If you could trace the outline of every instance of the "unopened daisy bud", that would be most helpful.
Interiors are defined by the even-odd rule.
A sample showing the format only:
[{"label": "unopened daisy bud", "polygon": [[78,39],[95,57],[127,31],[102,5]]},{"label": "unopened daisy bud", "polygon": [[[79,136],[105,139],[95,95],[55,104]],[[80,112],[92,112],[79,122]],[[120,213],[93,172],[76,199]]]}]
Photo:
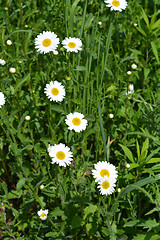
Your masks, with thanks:
[{"label": "unopened daisy bud", "polygon": [[40,189],[43,190],[45,186],[44,185],[40,185]]},{"label": "unopened daisy bud", "polygon": [[56,51],[53,51],[54,56],[55,55],[58,55],[58,51],[54,50]]},{"label": "unopened daisy bud", "polygon": [[134,26],[137,27],[137,23],[134,23]]},{"label": "unopened daisy bud", "polygon": [[129,90],[133,92],[134,92],[134,85],[132,84],[131,83],[128,87]]},{"label": "unopened daisy bud", "polygon": [[7,12],[8,8],[7,7],[4,8]]},{"label": "unopened daisy bud", "polygon": [[101,27],[102,24],[101,20],[100,22],[99,20],[98,25],[100,25]]},{"label": "unopened daisy bud", "polygon": [[48,210],[46,209],[47,210],[42,210],[42,209],[37,212],[37,213],[40,217],[41,220],[46,220],[47,218]]},{"label": "unopened daisy bud", "polygon": [[131,71],[127,71],[127,75],[131,75],[133,73]]},{"label": "unopened daisy bud", "polygon": [[28,121],[32,118],[28,115],[28,116],[25,117],[25,120]]},{"label": "unopened daisy bud", "polygon": [[128,163],[126,163],[125,167],[128,168],[130,168],[130,164]]},{"label": "unopened daisy bud", "polygon": [[71,77],[66,77],[66,80],[71,80]]},{"label": "unopened daisy bud", "polygon": [[11,68],[9,69],[10,73],[16,73],[16,69],[15,68]]},{"label": "unopened daisy bud", "polygon": [[20,60],[17,62],[22,63],[22,61]]},{"label": "unopened daisy bud", "polygon": [[137,65],[136,64],[132,64],[131,66],[133,70],[134,68],[134,71],[137,67]]},{"label": "unopened daisy bud", "polygon": [[118,188],[117,192],[118,190],[119,194],[121,192],[121,188]]},{"label": "unopened daisy bud", "polygon": [[0,109],[5,103],[5,97],[3,93],[1,91],[0,93]]},{"label": "unopened daisy bud", "polygon": [[25,28],[28,28],[28,25],[25,25]]},{"label": "unopened daisy bud", "polygon": [[12,45],[12,41],[10,40],[8,40],[6,41],[7,45]]},{"label": "unopened daisy bud", "polygon": [[111,114],[109,114],[109,118],[111,119],[115,117],[114,116],[111,112]]}]

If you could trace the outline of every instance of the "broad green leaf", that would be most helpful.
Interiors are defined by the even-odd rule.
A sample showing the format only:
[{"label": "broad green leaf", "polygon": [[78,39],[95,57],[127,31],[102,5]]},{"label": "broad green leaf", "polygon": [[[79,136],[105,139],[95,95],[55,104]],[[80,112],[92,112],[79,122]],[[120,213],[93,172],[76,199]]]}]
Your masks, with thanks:
[{"label": "broad green leaf", "polygon": [[145,240],[146,234],[142,234],[138,235],[131,240]]},{"label": "broad green leaf", "polygon": [[152,150],[151,154],[149,154],[145,161],[146,163],[155,155],[160,151],[160,148],[156,148],[158,149]]},{"label": "broad green leaf", "polygon": [[120,198],[124,196],[129,192],[133,191],[134,190],[138,188],[136,187],[141,187],[147,184],[156,182],[156,181],[160,180],[160,174],[158,174],[154,177],[148,177],[138,181],[133,184],[126,186],[126,188],[119,194],[118,198]]},{"label": "broad green leaf", "polygon": [[158,20],[152,25],[151,30],[153,30],[160,27],[160,19]]},{"label": "broad green leaf", "polygon": [[97,206],[92,204],[89,205],[89,206],[84,209],[84,214],[83,219],[85,220],[89,214],[94,214],[96,212],[97,208]]},{"label": "broad green leaf", "polygon": [[138,168],[139,166],[139,164],[135,163],[131,163],[130,166],[129,170],[131,170],[135,168]]},{"label": "broad green leaf", "polygon": [[152,163],[156,163],[160,162],[160,158],[151,158],[147,163],[147,164]]},{"label": "broad green leaf", "polygon": [[71,222],[71,225],[73,229],[75,228],[79,228],[80,227],[82,222],[82,218],[79,216],[74,216]]},{"label": "broad green leaf", "polygon": [[16,186],[17,190],[19,191],[25,184],[26,179],[25,178],[21,178],[18,182]]},{"label": "broad green leaf", "polygon": [[18,198],[19,199],[22,195],[22,190],[19,191],[11,190],[12,191],[8,193],[8,199],[14,199]]},{"label": "broad green leaf", "polygon": [[119,144],[123,150],[126,155],[132,163],[135,163],[134,160],[132,152],[125,146],[121,144]]},{"label": "broad green leaf", "polygon": [[145,215],[149,215],[156,211],[156,212],[160,212],[159,211],[157,208],[153,208],[153,209],[146,213]]},{"label": "broad green leaf", "polygon": [[60,216],[58,217],[63,216],[65,215],[63,210],[62,210],[58,207],[57,207],[51,212],[51,216],[53,217],[57,217]]},{"label": "broad green leaf", "polygon": [[149,139],[147,138],[143,144],[140,157],[139,160],[139,161],[143,161],[146,157],[147,155],[149,144]]},{"label": "broad green leaf", "polygon": [[152,49],[156,59],[159,64],[159,61],[158,50],[155,42],[153,41],[152,40],[151,45]]},{"label": "broad green leaf", "polygon": [[144,10],[142,8],[142,10],[141,14],[143,18],[146,23],[146,24],[149,29],[149,20]]},{"label": "broad green leaf", "polygon": [[54,111],[58,112],[65,113],[64,108],[61,107],[61,106],[54,104],[53,103],[50,107],[50,109],[52,109]]},{"label": "broad green leaf", "polygon": [[150,69],[148,68],[144,68],[144,75],[145,81],[147,79],[150,72]]},{"label": "broad green leaf", "polygon": [[137,152],[138,160],[140,157],[140,150],[138,140],[136,140]]},{"label": "broad green leaf", "polygon": [[143,223],[137,225],[139,226],[143,226],[144,229],[149,228],[147,229],[151,229],[155,227],[159,226],[159,222],[158,224],[155,219],[151,220],[148,220]]},{"label": "broad green leaf", "polygon": [[22,84],[26,82],[30,77],[30,74],[28,74],[28,75],[24,77],[24,78],[19,80],[15,86],[14,89],[14,93],[20,88]]},{"label": "broad green leaf", "polygon": [[136,225],[141,221],[139,220],[133,220],[135,221],[130,221],[124,224],[124,227],[132,227]]}]

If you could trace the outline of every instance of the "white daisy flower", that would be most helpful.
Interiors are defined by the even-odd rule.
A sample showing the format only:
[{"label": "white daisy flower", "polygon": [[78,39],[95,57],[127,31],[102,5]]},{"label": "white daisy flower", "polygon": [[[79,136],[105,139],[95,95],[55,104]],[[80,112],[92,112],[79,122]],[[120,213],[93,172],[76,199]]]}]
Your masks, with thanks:
[{"label": "white daisy flower", "polygon": [[47,218],[48,210],[47,209],[45,210],[40,209],[40,210],[36,213],[40,216],[41,220],[46,220]]},{"label": "white daisy flower", "polygon": [[62,101],[65,96],[65,91],[64,87],[60,82],[56,81],[52,82],[52,81],[48,84],[46,84],[46,86],[44,90],[45,90],[44,92],[47,96],[50,101],[54,101],[59,102],[57,101]]},{"label": "white daisy flower", "polygon": [[2,106],[3,105],[5,104],[5,98],[3,93],[1,91],[0,94],[0,109]]},{"label": "white daisy flower", "polygon": [[117,172],[116,169],[114,165],[104,161],[100,162],[96,163],[98,164],[94,164],[94,166],[96,170],[92,170],[92,173],[94,177],[96,182],[97,182],[101,179],[105,177],[112,178],[115,183],[116,181],[116,179],[118,175],[117,176]]},{"label": "white daisy flower", "polygon": [[80,113],[76,112],[72,114],[73,113],[71,113],[66,116],[68,118],[65,121],[68,126],[69,131],[70,130],[74,130],[75,132],[79,132],[86,129],[87,124],[87,120],[82,118],[84,118],[84,115]]},{"label": "white daisy flower", "polygon": [[62,42],[63,47],[67,49],[67,52],[74,52],[78,53],[77,52],[83,48],[81,48],[82,46],[82,41],[78,38],[73,38],[69,37],[69,38],[66,37]]},{"label": "white daisy flower", "polygon": [[108,195],[112,194],[115,190],[114,187],[116,186],[115,183],[114,179],[113,179],[109,177],[105,177],[98,181],[99,185],[98,187],[99,189],[101,194],[104,195]]},{"label": "white daisy flower", "polygon": [[49,154],[49,155],[52,159],[52,164],[56,163],[60,165],[58,166],[62,166],[67,167],[65,166],[71,164],[72,159],[73,160],[72,156],[73,158],[73,153],[71,152],[69,147],[64,145],[64,144],[61,143],[53,146],[49,146],[48,150]]},{"label": "white daisy flower", "polygon": [[104,0],[104,1],[107,5],[105,6],[110,7],[111,7],[111,10],[120,11],[120,12],[126,8],[127,4],[126,0]]},{"label": "white daisy flower", "polygon": [[6,63],[6,61],[2,59],[0,59],[0,63],[1,65],[5,65]]},{"label": "white daisy flower", "polygon": [[47,53],[51,51],[53,52],[57,47],[59,43],[59,38],[57,38],[57,36],[54,32],[48,31],[47,32],[43,31],[43,33],[40,33],[35,39],[35,46],[36,44],[35,48],[36,48],[38,52],[43,53]]}]

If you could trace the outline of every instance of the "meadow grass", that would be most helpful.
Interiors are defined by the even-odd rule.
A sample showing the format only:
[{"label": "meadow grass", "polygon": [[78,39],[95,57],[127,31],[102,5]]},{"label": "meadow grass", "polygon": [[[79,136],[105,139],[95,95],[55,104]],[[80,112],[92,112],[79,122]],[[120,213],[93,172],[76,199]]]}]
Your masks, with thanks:
[{"label": "meadow grass", "polygon": [[[0,239],[38,239],[54,239],[58,240],[69,239],[79,240],[83,239],[138,240],[155,240],[160,239],[160,222],[159,218],[160,196],[159,184],[160,176],[160,136],[160,102],[159,39],[160,29],[159,10],[160,4],[158,0],[128,0],[128,5],[123,11],[113,11],[102,1],[74,0],[14,1],[0,1],[0,58],[6,61],[5,65],[0,64],[1,79],[0,84],[0,91],[5,95],[5,104],[0,107],[0,199],[1,203],[0,214]],[[118,173],[117,180],[112,194],[101,194],[91,171],[96,168],[94,164],[104,161],[112,164]],[[44,31],[50,31],[55,33],[60,40],[56,52],[40,53],[35,49],[35,38]],[[72,162],[66,167],[51,163],[52,159],[49,147],[57,145],[61,143],[66,145],[73,154]],[[50,101],[44,92],[46,85],[55,80],[61,83],[65,89],[65,97],[62,102]],[[78,132],[69,129],[65,121],[67,115],[75,112],[81,113],[88,122],[85,130]],[[76,52],[67,52],[61,42],[67,37],[74,37],[82,40],[82,50]],[[39,209],[48,210],[43,221],[38,214]],[[11,45],[7,45],[7,40],[11,40]],[[137,64],[134,70],[132,64]]]}]

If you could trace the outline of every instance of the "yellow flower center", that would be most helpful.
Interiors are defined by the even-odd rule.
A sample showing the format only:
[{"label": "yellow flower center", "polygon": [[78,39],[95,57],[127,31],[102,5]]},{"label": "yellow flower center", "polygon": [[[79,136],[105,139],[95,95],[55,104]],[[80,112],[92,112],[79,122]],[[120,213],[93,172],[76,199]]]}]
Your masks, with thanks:
[{"label": "yellow flower center", "polygon": [[117,0],[113,0],[112,3],[112,5],[116,7],[120,6],[120,2]]},{"label": "yellow flower center", "polygon": [[72,123],[77,126],[79,126],[81,124],[81,120],[78,118],[76,117],[72,119]]},{"label": "yellow flower center", "polygon": [[49,47],[51,44],[51,40],[49,39],[45,39],[42,41],[42,45],[45,47]]},{"label": "yellow flower center", "polygon": [[56,88],[52,88],[51,93],[55,96],[57,96],[59,94],[59,90]]},{"label": "yellow flower center", "polygon": [[69,42],[68,45],[70,48],[75,48],[76,46],[77,45],[73,42]]},{"label": "yellow flower center", "polygon": [[109,177],[110,175],[109,171],[106,169],[102,169],[100,172],[100,174],[102,177],[107,176]]},{"label": "yellow flower center", "polygon": [[104,181],[102,184],[102,188],[104,189],[108,189],[110,187],[110,183],[108,181]]},{"label": "yellow flower center", "polygon": [[65,153],[61,151],[59,151],[56,153],[56,157],[60,160],[64,160],[65,156]]},{"label": "yellow flower center", "polygon": [[39,216],[44,217],[46,216],[46,213],[43,213]]}]

